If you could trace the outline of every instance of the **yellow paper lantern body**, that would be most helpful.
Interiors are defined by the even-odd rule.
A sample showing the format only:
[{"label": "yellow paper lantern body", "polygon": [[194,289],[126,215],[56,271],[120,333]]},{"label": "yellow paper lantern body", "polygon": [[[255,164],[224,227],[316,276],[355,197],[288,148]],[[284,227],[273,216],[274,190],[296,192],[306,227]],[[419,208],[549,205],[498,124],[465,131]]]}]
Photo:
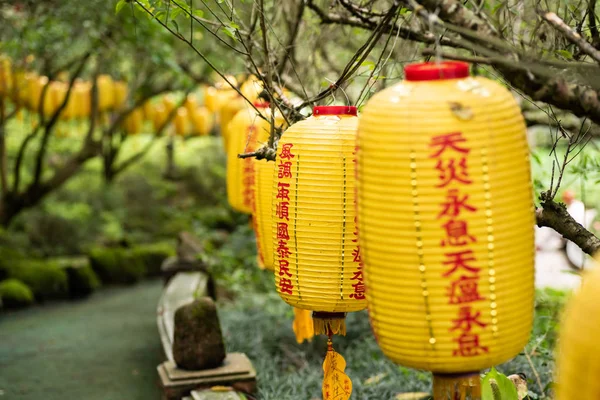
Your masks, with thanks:
[{"label": "yellow paper lantern body", "polygon": [[233,90],[223,94],[222,100],[224,103],[220,110],[219,116],[220,126],[220,130],[223,141],[223,145],[226,153],[229,152],[229,141],[231,134],[229,130],[229,124],[239,111],[248,109],[250,106],[243,98],[237,95]]},{"label": "yellow paper lantern body", "polygon": [[124,125],[125,130],[127,134],[132,135],[138,134],[141,132],[143,124],[143,109],[139,108],[136,108],[125,118]]},{"label": "yellow paper lantern body", "polygon": [[[406,68],[407,80],[376,94],[364,108],[358,132],[358,190],[357,195],[360,239],[372,327],[384,354],[399,364],[440,373],[476,371],[504,362],[517,354],[527,342],[532,324],[534,289],[534,259],[532,190],[525,127],[519,108],[509,91],[489,79],[468,77],[468,64],[448,62],[436,67],[432,64],[418,64]],[[439,73],[454,76],[453,80],[439,78]],[[421,80],[433,73],[433,80]]]},{"label": "yellow paper lantern body", "polygon": [[10,59],[6,57],[0,57],[0,96],[5,97],[10,96],[12,89],[13,77],[12,64]]},{"label": "yellow paper lantern body", "polygon": [[[230,126],[230,147],[227,157],[227,191],[228,201],[232,208],[240,212],[251,214],[254,195],[254,157],[242,159],[238,158],[238,154],[255,151],[261,145],[267,142],[270,130],[270,124],[265,119],[261,118],[253,108],[247,107],[243,110],[238,112],[232,120]],[[267,116],[268,110],[265,105],[256,107]]]},{"label": "yellow paper lantern body", "polygon": [[598,344],[598,334],[600,330],[600,269],[597,258],[595,267],[584,275],[582,286],[567,305],[561,324],[557,354],[557,376],[555,388],[555,400],[593,400],[600,399],[600,382],[597,378],[600,373],[600,348]]},{"label": "yellow paper lantern body", "polygon": [[180,107],[176,110],[176,114],[174,118],[175,133],[180,136],[185,136],[188,132],[188,125],[189,121],[187,109],[184,107]]},{"label": "yellow paper lantern body", "polygon": [[263,160],[254,160],[255,183],[253,207],[253,220],[259,260],[266,269],[273,270],[274,266],[273,259],[273,244],[272,235],[273,215],[272,208],[273,200],[272,196],[273,186],[273,174],[276,163]]},{"label": "yellow paper lantern body", "polygon": [[76,82],[72,90],[73,91],[72,95],[74,99],[74,116],[77,118],[86,118],[90,115],[91,111],[91,84],[88,82]]},{"label": "yellow paper lantern body", "polygon": [[113,106],[115,110],[121,110],[125,105],[128,95],[129,90],[126,82],[120,81],[114,81],[112,87],[113,85],[113,102],[114,102]]},{"label": "yellow paper lantern body", "polygon": [[156,105],[154,105],[153,109],[153,119],[152,119],[154,131],[157,132],[162,128],[165,123],[167,119],[167,112],[164,106],[160,104]]},{"label": "yellow paper lantern body", "polygon": [[355,107],[315,107],[314,116],[293,125],[285,131],[278,145],[276,166],[274,170],[272,198],[273,225],[272,229],[275,281],[278,292],[285,302],[295,307],[312,310],[318,313],[342,313],[341,321],[315,318],[315,333],[325,333],[330,329],[335,333],[345,333],[343,322],[343,313],[363,310],[366,306],[362,269],[356,233],[355,214],[354,154],[356,130],[358,122]]},{"label": "yellow paper lantern body", "polygon": [[112,79],[109,75],[99,75],[97,79],[98,101],[98,110],[101,112],[110,109],[114,106],[115,102],[115,92],[114,83]]},{"label": "yellow paper lantern body", "polygon": [[205,136],[209,135],[213,127],[213,116],[207,107],[201,106],[197,107],[191,115],[192,122],[194,127],[194,133],[201,136]]}]

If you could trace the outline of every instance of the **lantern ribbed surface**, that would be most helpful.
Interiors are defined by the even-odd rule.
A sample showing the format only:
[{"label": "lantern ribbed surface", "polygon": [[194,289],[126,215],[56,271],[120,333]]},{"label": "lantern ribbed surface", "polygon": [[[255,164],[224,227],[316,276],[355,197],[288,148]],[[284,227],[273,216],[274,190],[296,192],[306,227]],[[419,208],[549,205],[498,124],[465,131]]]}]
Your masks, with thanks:
[{"label": "lantern ribbed surface", "polygon": [[273,270],[273,250],[272,229],[273,217],[272,208],[273,200],[272,196],[273,184],[273,173],[276,163],[265,160],[254,160],[255,181],[253,211],[253,220],[259,260],[266,269]]},{"label": "lantern ribbed surface", "polygon": [[431,64],[425,64],[429,70],[422,80],[418,71],[412,71],[413,81],[404,81],[375,95],[364,108],[358,131],[357,194],[359,229],[371,323],[379,344],[386,356],[399,364],[440,373],[454,373],[480,370],[503,362],[516,355],[527,342],[532,324],[534,291],[534,256],[532,187],[524,122],[517,104],[508,90],[489,79],[468,77],[468,67],[461,66],[460,71],[467,71],[467,76],[453,79],[440,79],[431,73]]},{"label": "lantern ribbed surface", "polygon": [[[272,197],[273,223],[272,232],[275,281],[278,293],[289,305],[318,312],[341,313],[363,310],[366,306],[361,264],[356,234],[355,208],[354,152],[356,131],[358,120],[355,107],[344,107],[352,110],[354,115],[321,115],[318,109],[327,111],[328,107],[315,107],[314,116],[293,125],[285,131],[278,143],[276,166],[273,171],[273,186]],[[323,328],[316,317],[315,322],[315,333],[324,333]],[[328,326],[335,332],[340,324]]]},{"label": "lantern ribbed surface", "polygon": [[597,257],[595,266],[591,271],[584,273],[582,286],[569,302],[566,308],[561,325],[557,355],[557,376],[555,388],[556,400],[593,400],[600,399],[600,382],[597,378],[600,374],[600,349],[597,336],[600,331],[600,270]]},{"label": "lantern ribbed surface", "polygon": [[[270,127],[269,122],[259,116],[255,109],[248,106],[236,114],[229,125],[229,150],[227,154],[227,193],[228,201],[232,208],[240,212],[251,214],[254,195],[254,158],[252,157],[242,159],[238,158],[238,154],[255,151],[257,148],[266,143],[269,137]],[[258,109],[266,113],[267,109],[263,107]]]}]

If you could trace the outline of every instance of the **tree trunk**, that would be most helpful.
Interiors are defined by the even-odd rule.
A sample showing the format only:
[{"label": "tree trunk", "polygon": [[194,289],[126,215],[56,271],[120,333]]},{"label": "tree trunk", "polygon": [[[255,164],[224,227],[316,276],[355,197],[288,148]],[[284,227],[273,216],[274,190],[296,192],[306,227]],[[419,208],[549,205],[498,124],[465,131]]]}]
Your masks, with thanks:
[{"label": "tree trunk", "polygon": [[176,179],[175,153],[174,149],[175,145],[174,140],[174,135],[169,135],[166,147],[167,162],[165,171],[164,176],[167,179]]}]

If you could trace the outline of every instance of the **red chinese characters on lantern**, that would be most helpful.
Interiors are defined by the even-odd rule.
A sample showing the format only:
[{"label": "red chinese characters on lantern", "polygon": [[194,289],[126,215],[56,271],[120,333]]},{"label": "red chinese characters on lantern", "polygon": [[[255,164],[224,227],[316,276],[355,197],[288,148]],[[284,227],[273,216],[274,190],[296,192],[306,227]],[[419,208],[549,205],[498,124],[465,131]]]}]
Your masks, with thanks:
[{"label": "red chinese characters on lantern", "polygon": [[432,137],[429,146],[431,150],[430,158],[435,160],[435,168],[438,173],[438,182],[435,187],[445,191],[445,199],[440,205],[440,211],[437,217],[444,235],[440,241],[440,245],[448,249],[444,254],[442,277],[449,279],[449,285],[446,290],[448,304],[457,305],[457,316],[451,322],[450,332],[457,335],[454,339],[456,345],[452,355],[460,357],[472,357],[488,352],[488,348],[481,344],[479,334],[488,325],[481,320],[482,312],[476,308],[477,303],[486,299],[479,293],[479,278],[480,268],[474,252],[469,246],[477,242],[477,238],[469,233],[468,214],[477,212],[477,208],[470,203],[468,194],[460,191],[474,182],[469,175],[468,163],[470,150],[467,139],[459,131]]},{"label": "red chinese characters on lantern", "polygon": [[355,263],[356,267],[353,273],[353,277],[350,279],[352,284],[353,290],[349,297],[356,300],[365,300],[365,287],[363,279],[363,265],[360,252],[360,247],[358,244],[358,231],[357,216],[354,220],[355,226],[354,237],[352,241],[357,245],[353,250],[352,254],[353,258],[353,262]]},{"label": "red chinese characters on lantern", "polygon": [[292,295],[294,288],[289,260],[292,254],[287,243],[290,239],[289,231],[289,227],[290,181],[292,177],[291,169],[292,165],[292,161],[284,161],[293,159],[296,156],[290,152],[294,144],[288,143],[281,143],[281,152],[278,156],[279,162],[277,176],[278,177],[275,209],[277,246],[275,252],[277,257],[279,281],[279,289],[281,293]]}]

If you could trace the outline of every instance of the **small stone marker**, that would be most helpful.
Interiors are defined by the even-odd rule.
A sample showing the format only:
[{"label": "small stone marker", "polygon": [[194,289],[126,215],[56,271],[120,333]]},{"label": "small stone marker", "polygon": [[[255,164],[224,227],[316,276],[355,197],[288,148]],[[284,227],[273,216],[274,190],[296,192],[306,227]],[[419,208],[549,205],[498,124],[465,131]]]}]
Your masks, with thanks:
[{"label": "small stone marker", "polygon": [[191,303],[196,298],[203,297],[208,294],[208,275],[198,272],[180,272],[169,283],[163,292],[157,310],[157,322],[160,336],[165,354],[168,360],[174,361],[172,349],[174,338],[174,316],[177,309],[183,305]]},{"label": "small stone marker", "polygon": [[215,304],[210,297],[202,297],[186,305],[179,307],[175,313],[174,324],[173,357],[178,368],[189,370],[199,370],[217,367],[221,365],[226,355],[221,329]]}]

